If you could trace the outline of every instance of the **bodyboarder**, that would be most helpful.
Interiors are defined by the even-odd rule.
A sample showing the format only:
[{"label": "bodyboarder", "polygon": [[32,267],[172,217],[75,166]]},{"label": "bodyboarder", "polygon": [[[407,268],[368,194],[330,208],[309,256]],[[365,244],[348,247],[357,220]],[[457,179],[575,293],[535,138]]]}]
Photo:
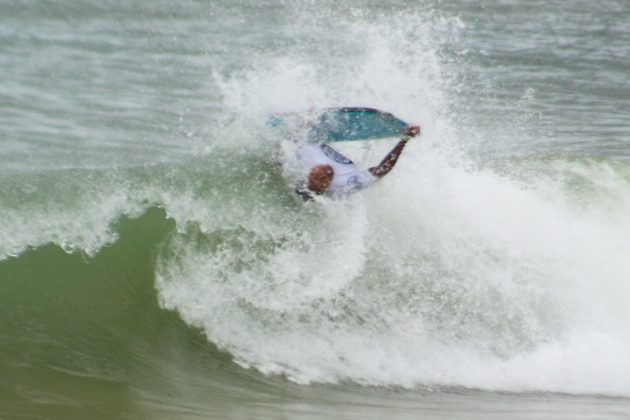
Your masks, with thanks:
[{"label": "bodyboarder", "polygon": [[351,193],[369,187],[392,170],[408,141],[420,134],[420,126],[409,126],[405,131],[403,137],[377,166],[371,167],[366,170],[361,170],[350,160],[325,143],[304,145],[297,152],[298,159],[303,166],[307,168],[308,176],[295,191],[305,200],[313,200],[313,194],[336,196]]}]

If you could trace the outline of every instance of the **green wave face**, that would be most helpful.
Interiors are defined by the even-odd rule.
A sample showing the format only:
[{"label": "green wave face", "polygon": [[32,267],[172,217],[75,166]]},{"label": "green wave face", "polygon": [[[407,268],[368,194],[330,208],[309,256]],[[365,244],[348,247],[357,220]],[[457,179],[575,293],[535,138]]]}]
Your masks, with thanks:
[{"label": "green wave face", "polygon": [[[26,185],[49,193],[10,203],[3,211],[39,216],[46,208],[48,221],[38,225],[38,237],[23,224],[24,238],[10,238],[12,244],[34,242],[0,261],[0,316],[3,321],[2,340],[3,415],[112,416],[222,415],[243,401],[256,402],[270,397],[290,400],[301,384],[350,382],[366,385],[416,387],[491,385],[495,374],[509,368],[521,375],[526,388],[546,387],[517,368],[524,357],[534,369],[542,353],[564,345],[564,357],[577,357],[575,329],[592,340],[603,334],[613,345],[608,351],[623,351],[624,329],[616,329],[624,316],[622,301],[625,273],[630,268],[622,255],[626,246],[625,199],[630,191],[630,170],[626,164],[599,159],[536,159],[500,160],[474,170],[441,166],[436,155],[424,161],[446,180],[437,191],[429,183],[412,185],[404,176],[357,197],[304,204],[293,196],[278,164],[240,155],[235,159],[248,162],[246,174],[240,166],[203,161],[183,167],[154,167],[78,177],[74,170],[43,179],[9,179],[4,188],[16,192]],[[101,210],[113,198],[87,192],[126,197],[113,208],[121,212],[97,225],[89,211]],[[460,375],[464,364],[481,368],[473,380]],[[323,398],[330,390],[315,387],[308,398]],[[415,198],[396,201],[402,191],[412,188]],[[72,193],[64,213],[61,191]],[[568,389],[560,377],[557,389]],[[91,187],[78,188],[88,178]]]}]

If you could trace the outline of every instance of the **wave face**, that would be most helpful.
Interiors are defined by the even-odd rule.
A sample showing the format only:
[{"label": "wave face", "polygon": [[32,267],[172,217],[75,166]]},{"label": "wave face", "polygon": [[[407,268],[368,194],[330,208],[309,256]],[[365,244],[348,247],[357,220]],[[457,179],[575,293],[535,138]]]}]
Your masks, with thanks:
[{"label": "wave face", "polygon": [[[627,277],[630,266],[625,257],[630,245],[627,220],[630,168],[625,164],[606,160],[524,159],[495,162],[486,168],[456,168],[420,144],[392,178],[362,195],[304,205],[290,193],[280,164],[243,156],[220,169],[211,161],[180,168],[133,170],[114,176],[98,176],[86,195],[79,190],[86,176],[64,173],[44,179],[36,201],[17,204],[2,236],[11,239],[12,251],[0,264],[3,292],[3,316],[12,326],[4,345],[32,363],[41,361],[35,349],[56,350],[80,370],[102,369],[100,357],[123,357],[138,340],[145,347],[163,333],[159,324],[164,317],[177,325],[176,334],[192,335],[172,317],[174,312],[242,366],[285,377],[300,384],[352,382],[365,385],[462,387],[515,391],[547,391],[626,395],[628,388],[625,366],[628,347]],[[75,179],[73,206],[54,204],[62,192],[51,186]],[[79,343],[97,354],[69,356]]]},{"label": "wave face", "polygon": [[[326,414],[332,400],[343,416],[378,407],[381,414],[432,410],[420,394],[451,411],[457,395],[520,399],[527,408],[533,393],[575,394],[582,405],[571,407],[558,398],[559,412],[584,415],[582,408],[601,398],[626,408],[630,392],[630,311],[626,302],[630,296],[630,172],[625,145],[629,131],[621,110],[628,108],[620,78],[627,73],[627,4],[610,0],[596,9],[580,1],[569,11],[557,1],[542,12],[512,1],[491,7],[480,3],[402,2],[219,2],[174,7],[168,2],[105,8],[98,2],[86,2],[63,13],[48,5],[0,5],[0,35],[11,47],[0,48],[0,60],[13,70],[4,94],[11,111],[0,117],[0,250],[0,416],[129,418],[272,417],[278,412]],[[348,105],[378,107],[423,127],[422,136],[411,141],[393,172],[372,188],[349,197],[304,203],[293,193],[291,142],[264,126],[269,113]],[[364,165],[376,163],[389,146],[379,140],[351,150],[352,158]],[[595,71],[607,59],[606,77],[575,86]]]}]

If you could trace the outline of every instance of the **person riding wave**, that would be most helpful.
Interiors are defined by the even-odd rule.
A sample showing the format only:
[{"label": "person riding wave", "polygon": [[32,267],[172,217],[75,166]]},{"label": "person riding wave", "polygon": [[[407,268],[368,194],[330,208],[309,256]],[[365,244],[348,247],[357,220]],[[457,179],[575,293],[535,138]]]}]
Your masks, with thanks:
[{"label": "person riding wave", "polygon": [[392,170],[410,138],[420,135],[420,126],[410,126],[404,131],[404,136],[384,158],[377,166],[371,167],[366,170],[361,170],[350,160],[325,143],[311,144],[301,147],[298,151],[298,159],[303,166],[307,168],[308,175],[303,185],[295,190],[306,200],[312,200],[314,195],[328,195],[333,196],[347,194],[369,187]]}]

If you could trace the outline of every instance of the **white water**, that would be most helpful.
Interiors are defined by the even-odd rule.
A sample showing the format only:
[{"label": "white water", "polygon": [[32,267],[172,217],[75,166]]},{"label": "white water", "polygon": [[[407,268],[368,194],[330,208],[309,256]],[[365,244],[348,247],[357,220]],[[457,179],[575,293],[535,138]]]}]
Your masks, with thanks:
[{"label": "white water", "polygon": [[[341,42],[323,59],[289,47],[284,55],[252,57],[252,68],[227,76],[214,74],[233,125],[222,133],[222,143],[250,144],[252,150],[269,150],[269,134],[258,125],[239,124],[244,118],[263,121],[265,113],[340,105],[378,106],[423,127],[423,135],[411,143],[394,172],[373,189],[339,201],[327,200],[311,205],[280,205],[268,196],[247,195],[259,205],[243,205],[243,196],[220,206],[220,212],[208,212],[170,241],[160,259],[157,284],[164,307],[177,310],[188,323],[203,328],[210,341],[231,352],[240,364],[287,377],[299,383],[351,381],[385,386],[457,386],[509,391],[543,391],[630,395],[630,333],[630,311],[625,303],[630,296],[630,240],[628,171],[625,165],[585,160],[508,160],[490,165],[466,154],[476,139],[503,141],[499,132],[472,131],[457,124],[459,113],[476,105],[457,103],[458,64],[440,58],[439,35],[458,36],[462,22],[428,14],[417,14],[424,22],[412,30],[400,30],[403,14],[385,22],[375,22],[364,16],[340,23],[353,41]],[[527,120],[506,115],[501,119],[514,125],[504,130],[521,133]],[[295,25],[306,38],[310,29],[325,31],[315,23],[300,21]]]}]

